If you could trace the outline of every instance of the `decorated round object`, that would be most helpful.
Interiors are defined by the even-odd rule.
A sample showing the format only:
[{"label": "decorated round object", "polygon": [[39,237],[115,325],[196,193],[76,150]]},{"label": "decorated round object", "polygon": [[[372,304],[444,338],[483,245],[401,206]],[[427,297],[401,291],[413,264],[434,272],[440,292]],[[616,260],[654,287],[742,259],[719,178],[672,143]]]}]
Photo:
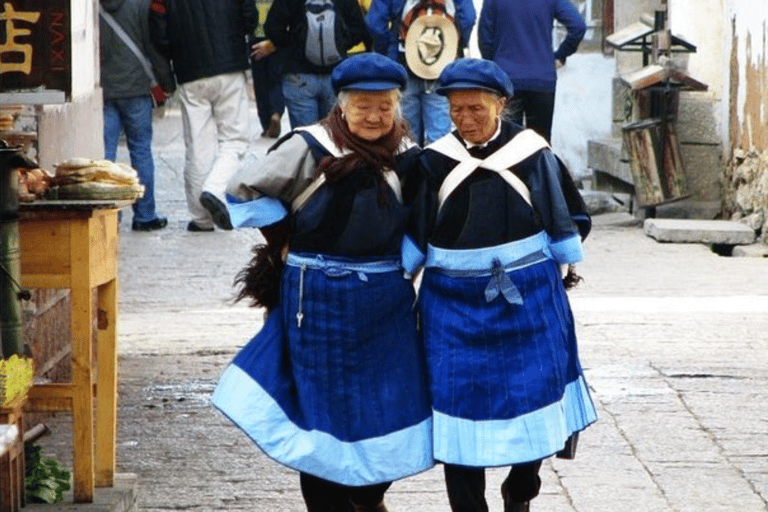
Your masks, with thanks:
[{"label": "decorated round object", "polygon": [[424,79],[433,80],[437,78],[445,67],[456,59],[458,50],[459,36],[455,25],[447,16],[431,14],[418,17],[411,25],[407,33],[405,41],[405,54],[406,62],[410,70],[417,76]]}]

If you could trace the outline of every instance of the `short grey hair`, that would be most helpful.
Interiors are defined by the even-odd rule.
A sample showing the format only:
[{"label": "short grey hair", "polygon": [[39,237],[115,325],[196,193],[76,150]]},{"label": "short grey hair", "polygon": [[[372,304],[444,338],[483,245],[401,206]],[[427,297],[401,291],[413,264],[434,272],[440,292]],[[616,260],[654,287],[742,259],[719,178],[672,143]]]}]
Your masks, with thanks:
[{"label": "short grey hair", "polygon": [[[366,91],[352,90],[341,90],[337,96],[337,103],[342,110],[346,107],[352,94],[356,92],[364,92]],[[403,117],[401,107],[402,91],[399,89],[390,89],[386,91],[396,91],[396,100],[395,119],[399,121],[403,121]]]}]

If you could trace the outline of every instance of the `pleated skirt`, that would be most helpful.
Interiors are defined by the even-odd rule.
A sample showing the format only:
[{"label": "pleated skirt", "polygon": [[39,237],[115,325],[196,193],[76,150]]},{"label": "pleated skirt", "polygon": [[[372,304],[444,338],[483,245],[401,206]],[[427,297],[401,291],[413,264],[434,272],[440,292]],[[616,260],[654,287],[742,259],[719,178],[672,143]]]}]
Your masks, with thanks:
[{"label": "pleated skirt", "polygon": [[390,481],[418,473],[433,466],[430,407],[425,355],[421,338],[416,329],[413,288],[400,269],[384,271],[357,265],[352,262],[290,256],[282,278],[280,302],[267,318],[264,326],[236,357],[223,374],[213,396],[213,403],[252,439],[271,458],[291,468],[345,485],[358,486]]},{"label": "pleated skirt", "polygon": [[453,256],[445,250],[436,260],[473,262],[492,261],[500,263],[521,300],[517,303],[506,299],[501,292],[489,300],[488,289],[493,278],[491,269],[444,269],[432,267],[425,270],[419,294],[419,307],[424,334],[433,404],[434,454],[436,461],[479,467],[499,466],[545,458],[562,450],[569,437],[595,421],[597,416],[579,362],[573,317],[556,263],[548,255],[546,246],[527,240],[522,245],[514,243],[478,251],[469,259],[465,253]]}]

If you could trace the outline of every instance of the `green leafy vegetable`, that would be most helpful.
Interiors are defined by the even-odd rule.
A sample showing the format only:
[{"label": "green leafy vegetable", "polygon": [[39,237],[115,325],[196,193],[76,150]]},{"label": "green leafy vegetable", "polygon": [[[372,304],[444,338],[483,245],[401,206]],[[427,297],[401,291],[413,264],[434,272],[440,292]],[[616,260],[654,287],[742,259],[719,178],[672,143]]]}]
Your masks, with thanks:
[{"label": "green leafy vegetable", "polygon": [[61,502],[65,492],[71,488],[70,477],[70,471],[63,468],[58,460],[42,456],[42,449],[38,444],[31,443],[25,446],[26,467],[25,484],[26,500],[31,503],[46,503],[51,504]]}]

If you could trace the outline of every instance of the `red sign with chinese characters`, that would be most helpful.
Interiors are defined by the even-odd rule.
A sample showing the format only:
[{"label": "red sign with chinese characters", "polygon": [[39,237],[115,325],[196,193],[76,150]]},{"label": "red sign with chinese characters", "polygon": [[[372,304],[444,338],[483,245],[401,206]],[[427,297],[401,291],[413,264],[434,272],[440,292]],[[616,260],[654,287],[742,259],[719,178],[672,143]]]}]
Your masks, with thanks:
[{"label": "red sign with chinese characters", "polygon": [[40,88],[63,91],[69,97],[71,90],[71,45],[70,4],[69,0],[0,0],[0,92]]}]

